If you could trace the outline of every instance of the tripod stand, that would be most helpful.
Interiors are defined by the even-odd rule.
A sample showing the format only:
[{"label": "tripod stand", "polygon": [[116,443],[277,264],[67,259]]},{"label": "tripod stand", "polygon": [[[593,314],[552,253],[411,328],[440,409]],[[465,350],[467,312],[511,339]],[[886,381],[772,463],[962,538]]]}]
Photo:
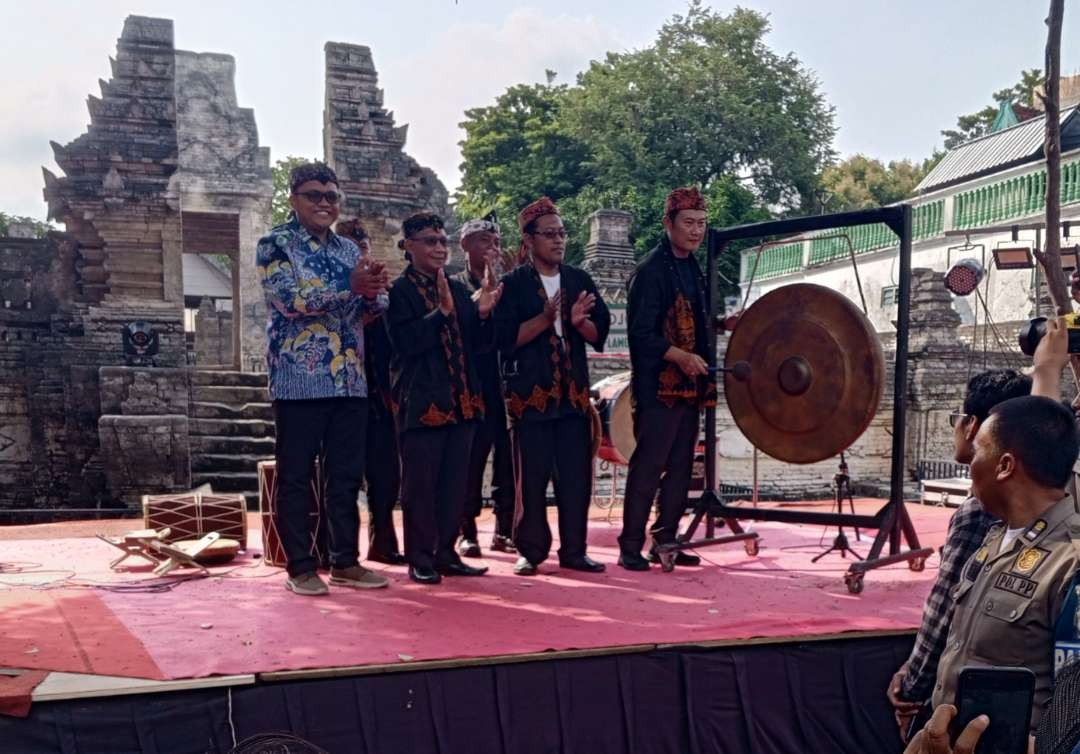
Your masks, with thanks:
[{"label": "tripod stand", "polygon": [[[853,498],[850,489],[850,480],[849,469],[843,452],[841,451],[838,471],[834,476],[835,501],[838,514],[843,514],[843,503],[846,497],[852,514],[855,514]],[[851,553],[856,560],[863,560],[863,557],[851,548],[842,524],[839,524],[837,534],[830,547],[813,558],[810,562],[815,563],[826,555],[833,551],[839,551],[841,557],[846,558],[847,553]],[[856,538],[861,540],[859,529],[855,527]]]}]

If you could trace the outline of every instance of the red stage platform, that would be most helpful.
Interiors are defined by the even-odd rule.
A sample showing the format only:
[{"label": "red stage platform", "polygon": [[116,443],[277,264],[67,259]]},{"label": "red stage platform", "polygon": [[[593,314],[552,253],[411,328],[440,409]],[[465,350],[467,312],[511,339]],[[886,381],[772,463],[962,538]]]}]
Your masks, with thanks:
[{"label": "red stage platform", "polygon": [[[870,573],[862,595],[849,595],[841,578],[848,562],[833,554],[813,565],[809,560],[832,539],[821,528],[764,523],[756,527],[762,537],[759,557],[748,557],[739,544],[702,549],[703,566],[632,574],[616,566],[618,524],[595,510],[589,538],[591,555],[609,566],[605,574],[586,574],[558,569],[553,559],[533,578],[512,575],[513,556],[493,552],[484,557],[492,572],[479,579],[447,579],[438,587],[423,587],[409,582],[403,568],[377,566],[393,579],[389,589],[370,592],[336,589],[326,598],[300,598],[283,589],[284,572],[261,564],[255,547],[232,564],[214,569],[213,577],[182,582],[165,591],[144,590],[140,584],[157,582],[144,567],[114,574],[106,566],[116,551],[90,535],[134,528],[135,521],[91,521],[74,524],[7,528],[0,551],[0,666],[165,680],[296,671],[349,671],[439,660],[461,663],[551,652],[652,649],[666,645],[716,645],[914,630],[936,570],[936,555],[921,574],[901,564]],[[909,508],[924,545],[941,545],[951,511],[916,505]],[[876,510],[880,501],[858,501],[859,512]],[[859,543],[851,540],[856,550],[869,548],[868,535]],[[249,542],[260,543],[257,531]]]}]

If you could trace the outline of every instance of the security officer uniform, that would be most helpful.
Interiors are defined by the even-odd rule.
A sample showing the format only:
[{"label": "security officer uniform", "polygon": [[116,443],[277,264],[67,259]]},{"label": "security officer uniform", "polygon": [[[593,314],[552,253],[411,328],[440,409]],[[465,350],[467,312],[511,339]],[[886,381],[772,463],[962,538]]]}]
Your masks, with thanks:
[{"label": "security officer uniform", "polygon": [[1070,496],[1066,496],[1035,521],[1003,552],[999,552],[1006,525],[1000,522],[990,530],[982,546],[966,563],[960,583],[953,592],[955,608],[946,646],[939,663],[932,706],[955,702],[960,670],[966,665],[1028,667],[1036,676],[1034,704],[1031,716],[1031,731],[1035,730],[1049,701],[1053,680],[1055,630],[1075,574],[1080,566],[1080,517]]}]

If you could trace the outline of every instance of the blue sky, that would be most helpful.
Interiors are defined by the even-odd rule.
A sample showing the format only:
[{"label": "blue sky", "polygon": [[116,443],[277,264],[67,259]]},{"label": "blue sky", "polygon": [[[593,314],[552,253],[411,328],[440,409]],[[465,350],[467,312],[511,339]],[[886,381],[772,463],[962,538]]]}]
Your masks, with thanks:
[{"label": "blue sky", "polygon": [[[271,147],[273,160],[288,155],[321,156],[324,42],[349,42],[371,46],[388,106],[409,129],[407,152],[434,169],[451,189],[457,184],[459,123],[466,108],[487,104],[510,84],[543,80],[545,68],[558,71],[560,80],[572,82],[576,73],[609,50],[629,50],[648,45],[665,19],[687,8],[682,0],[552,0],[539,4],[468,0],[415,0],[306,3],[238,0],[163,2],[144,0],[77,2],[0,0],[0,26],[7,32],[0,53],[0,211],[43,217],[41,165],[56,170],[48,140],[66,143],[82,133],[87,125],[86,96],[98,93],[97,79],[109,77],[108,61],[127,14],[173,18],[177,48],[235,55],[240,105],[254,108],[262,144]],[[860,152],[883,160],[926,157],[941,140],[939,130],[953,126],[956,115],[984,106],[993,91],[1012,85],[1021,69],[1042,66],[1048,0],[950,0],[926,1],[755,0],[742,4],[770,15],[773,29],[767,41],[774,50],[793,53],[818,76],[827,99],[836,107],[839,132],[834,146],[844,155]],[[1080,72],[1080,6],[1067,3],[1062,72]],[[711,3],[711,7],[727,13],[734,3]]]}]

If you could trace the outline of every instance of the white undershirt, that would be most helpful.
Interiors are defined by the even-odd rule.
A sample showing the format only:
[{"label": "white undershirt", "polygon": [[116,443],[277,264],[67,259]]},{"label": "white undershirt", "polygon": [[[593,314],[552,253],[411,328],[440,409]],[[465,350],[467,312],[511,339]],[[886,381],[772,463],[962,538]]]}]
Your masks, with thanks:
[{"label": "white undershirt", "polygon": [[1004,553],[1010,548],[1012,544],[1026,529],[1026,527],[1012,529],[1012,528],[1007,529],[1002,538],[999,553]]},{"label": "white undershirt", "polygon": [[[545,290],[547,296],[549,300],[554,297],[560,288],[560,282],[561,274],[557,273],[552,276],[540,274],[540,278]],[[563,337],[563,326],[561,312],[556,318],[554,324],[555,331],[560,338]]]}]

